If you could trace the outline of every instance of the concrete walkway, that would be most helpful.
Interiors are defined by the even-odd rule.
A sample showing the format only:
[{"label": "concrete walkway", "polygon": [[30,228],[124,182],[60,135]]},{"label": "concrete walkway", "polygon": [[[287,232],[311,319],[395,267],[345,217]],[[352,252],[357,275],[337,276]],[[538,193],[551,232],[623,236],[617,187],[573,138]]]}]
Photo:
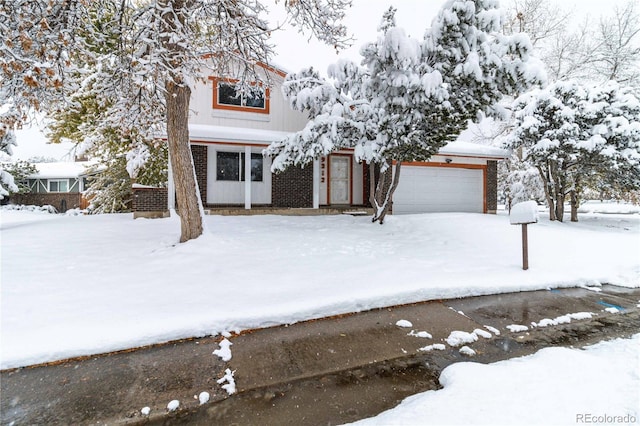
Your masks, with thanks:
[{"label": "concrete walkway", "polygon": [[[211,352],[219,348],[220,337],[206,337],[113,354],[102,355],[45,366],[3,371],[1,375],[1,425],[62,424],[179,424],[316,425],[339,424],[370,416],[394,406],[406,396],[425,390],[438,388],[438,375],[444,367],[458,361],[490,362],[531,353],[550,345],[578,346],[616,337],[626,337],[640,332],[640,290],[606,286],[600,292],[584,289],[570,289],[517,293],[438,301],[393,307],[279,327],[249,331],[230,338],[232,359],[226,363]],[[473,356],[464,355],[446,340],[453,331],[472,332],[477,329],[499,331],[467,345],[477,353]],[[580,312],[591,312],[593,317],[545,327],[531,327],[531,323]],[[218,382],[227,369],[233,370],[237,392],[230,397]],[[200,405],[197,396],[204,390],[211,395],[208,403]],[[514,324],[528,326],[528,331],[512,332],[506,327]],[[171,400],[180,400],[179,409],[169,413],[166,407]],[[444,350],[419,350],[434,343],[444,345]],[[404,329],[395,324],[400,320],[408,320],[413,326]],[[149,416],[141,413],[142,407],[150,407]]]}]

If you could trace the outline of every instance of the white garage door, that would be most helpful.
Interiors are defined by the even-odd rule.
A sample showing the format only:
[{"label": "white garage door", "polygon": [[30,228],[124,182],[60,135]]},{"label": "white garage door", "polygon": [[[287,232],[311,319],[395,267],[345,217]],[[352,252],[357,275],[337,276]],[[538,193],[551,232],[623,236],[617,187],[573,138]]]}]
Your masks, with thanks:
[{"label": "white garage door", "polygon": [[477,212],[482,213],[484,210],[483,173],[482,169],[471,169],[436,167],[403,166],[400,175],[400,181],[394,196],[393,213],[398,214],[433,212]]}]

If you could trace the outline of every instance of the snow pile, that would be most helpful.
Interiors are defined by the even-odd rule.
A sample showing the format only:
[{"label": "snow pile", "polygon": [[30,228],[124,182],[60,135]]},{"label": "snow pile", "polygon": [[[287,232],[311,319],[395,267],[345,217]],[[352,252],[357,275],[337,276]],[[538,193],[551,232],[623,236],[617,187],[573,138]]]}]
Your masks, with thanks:
[{"label": "snow pile", "polygon": [[40,206],[28,205],[21,205],[7,204],[9,205],[4,205],[0,207],[0,211],[24,211],[41,213],[45,213],[54,214],[58,212],[53,206],[49,205]]},{"label": "snow pile", "polygon": [[222,360],[226,362],[231,360],[232,356],[232,354],[230,348],[233,344],[226,338],[224,338],[219,344],[221,349],[217,349],[212,352],[212,354],[219,356]]},{"label": "snow pile", "polygon": [[[546,348],[532,355],[487,365],[468,362],[456,363],[444,369],[439,379],[444,388],[436,391],[430,391],[408,397],[398,406],[375,417],[357,422],[352,425],[423,425],[427,418],[429,424],[446,425],[470,425],[474,424],[497,425],[529,424],[534,425],[573,425],[581,423],[605,423],[636,424],[640,416],[638,405],[638,393],[640,389],[640,376],[637,371],[640,342],[640,333],[629,339],[619,339],[594,345],[584,349]],[[612,418],[619,416],[619,421],[586,421],[587,415],[593,418],[606,415]]]},{"label": "snow pile", "polygon": [[228,367],[225,371],[225,375],[221,378],[217,380],[217,383],[223,385],[221,386],[230,396],[236,392],[236,386],[234,376],[235,370],[232,372]]},{"label": "snow pile", "polygon": [[515,333],[521,332],[528,331],[528,327],[523,325],[513,324],[506,326],[507,329],[512,332]]},{"label": "snow pile", "polygon": [[147,416],[149,415],[151,410],[150,407],[146,406],[141,409],[141,413],[143,416]]}]

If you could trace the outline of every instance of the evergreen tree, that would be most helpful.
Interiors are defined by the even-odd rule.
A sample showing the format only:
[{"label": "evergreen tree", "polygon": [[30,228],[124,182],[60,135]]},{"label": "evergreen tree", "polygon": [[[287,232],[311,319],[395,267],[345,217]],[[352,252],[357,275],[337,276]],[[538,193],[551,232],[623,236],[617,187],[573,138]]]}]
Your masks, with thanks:
[{"label": "evergreen tree", "polygon": [[517,93],[543,80],[541,68],[530,56],[531,46],[526,36],[521,34],[506,36],[500,33],[502,16],[497,3],[491,0],[459,1],[449,0],[443,7],[426,32],[422,42],[409,38],[395,23],[393,8],[386,12],[379,28],[380,34],[376,42],[366,44],[361,48],[362,67],[348,61],[340,61],[329,69],[330,81],[322,79],[311,68],[286,77],[283,92],[293,108],[308,113],[311,120],[305,128],[282,141],[272,144],[265,152],[274,157],[273,171],[282,170],[292,164],[304,165],[319,157],[344,148],[354,148],[356,159],[370,164],[370,201],[374,211],[373,221],[382,222],[391,205],[394,191],[398,184],[402,162],[426,161],[448,142],[454,140],[467,125],[467,121],[484,114],[502,114],[497,104],[504,94]]},{"label": "evergreen tree", "polygon": [[3,169],[12,176],[16,188],[10,188],[7,195],[16,194],[22,194],[31,192],[28,183],[28,177],[38,172],[37,171],[36,167],[28,161],[20,160],[19,161],[1,164]]},{"label": "evergreen tree", "polygon": [[565,199],[570,196],[572,209],[571,220],[578,221],[577,211],[583,193],[586,187],[601,178],[606,182],[614,182],[628,190],[640,189],[640,102],[629,88],[624,88],[613,82],[594,87],[584,86],[576,82],[559,81],[543,89],[537,89],[521,96],[514,102],[515,116],[515,126],[507,140],[506,147],[514,149],[522,149],[524,161],[537,169],[544,184],[545,193],[550,210],[550,220],[563,221]]}]

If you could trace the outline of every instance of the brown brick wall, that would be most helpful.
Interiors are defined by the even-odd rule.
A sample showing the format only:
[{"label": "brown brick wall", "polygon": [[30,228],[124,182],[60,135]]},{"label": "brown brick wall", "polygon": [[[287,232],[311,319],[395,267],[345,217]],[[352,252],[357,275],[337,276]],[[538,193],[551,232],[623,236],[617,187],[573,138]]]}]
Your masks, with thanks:
[{"label": "brown brick wall", "polygon": [[497,183],[498,179],[497,166],[497,161],[493,160],[487,161],[486,178],[486,185],[487,195],[486,193],[487,211],[490,212],[496,212],[497,208]]},{"label": "brown brick wall", "polygon": [[133,199],[132,208],[134,212],[145,212],[166,211],[168,207],[168,193],[167,188],[133,188]]},{"label": "brown brick wall", "polygon": [[199,145],[191,145],[192,157],[193,157],[195,172],[201,198],[203,205],[207,205],[207,168],[208,164],[207,153],[207,146]]},{"label": "brown brick wall", "polygon": [[33,205],[41,206],[50,205],[54,207],[58,212],[63,213],[70,209],[79,208],[83,208],[81,194],[76,192],[77,193],[40,193],[18,194],[12,194],[9,201],[14,204]]},{"label": "brown brick wall", "polygon": [[313,208],[313,166],[310,164],[303,168],[295,166],[290,167],[286,170],[272,176],[272,205],[276,207]]}]

